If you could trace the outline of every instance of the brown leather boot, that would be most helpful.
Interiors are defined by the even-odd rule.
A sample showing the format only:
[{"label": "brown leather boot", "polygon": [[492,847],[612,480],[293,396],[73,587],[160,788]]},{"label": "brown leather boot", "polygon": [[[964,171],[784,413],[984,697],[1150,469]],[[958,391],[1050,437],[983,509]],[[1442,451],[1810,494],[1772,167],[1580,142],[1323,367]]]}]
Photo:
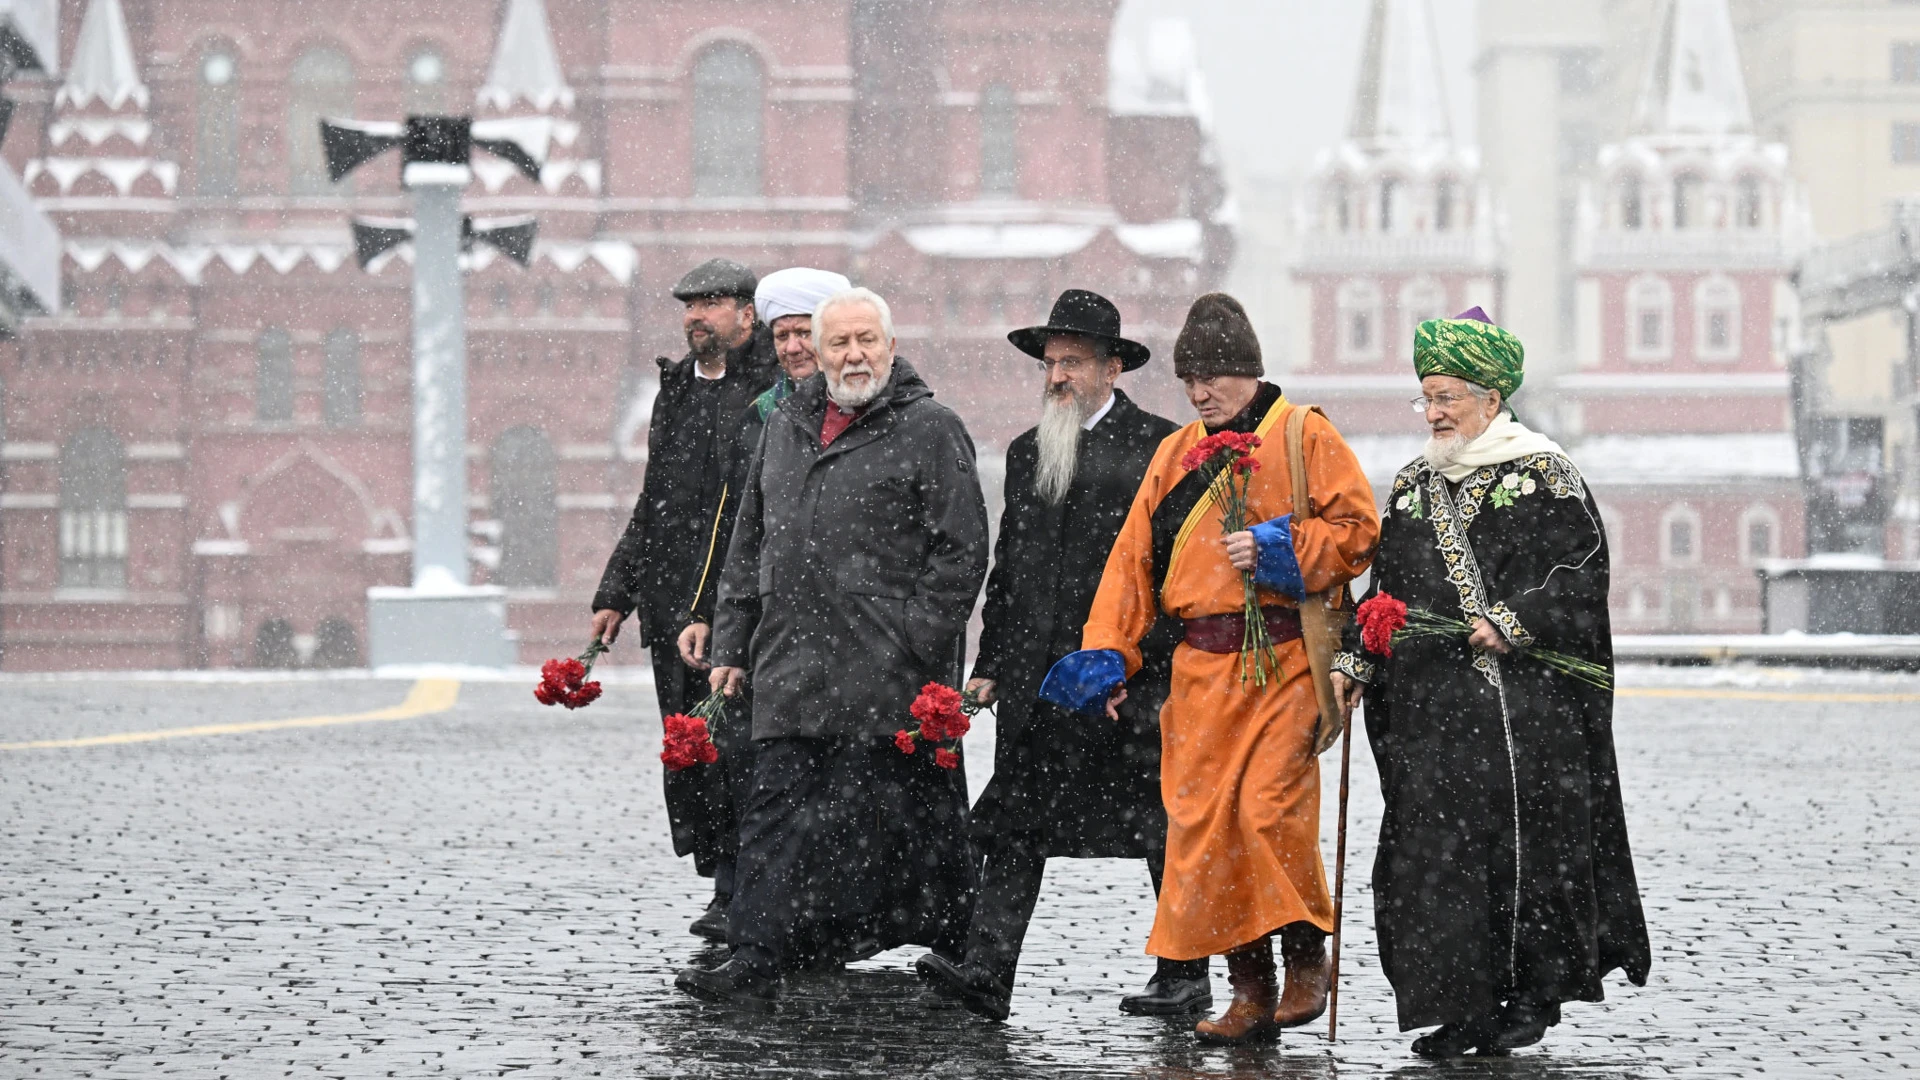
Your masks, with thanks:
[{"label": "brown leather boot", "polygon": [[1298,923],[1282,928],[1281,935],[1285,974],[1284,988],[1274,1015],[1275,1022],[1282,1027],[1296,1027],[1312,1022],[1324,1014],[1328,1005],[1332,971],[1324,933],[1310,924]]},{"label": "brown leather boot", "polygon": [[1224,1013],[1216,1018],[1201,1021],[1195,1028],[1197,1039],[1203,1043],[1229,1045],[1268,1040],[1278,1037],[1280,1029],[1273,1016],[1279,999],[1278,981],[1269,937],[1263,937],[1228,954],[1229,982],[1233,990],[1233,998]]}]

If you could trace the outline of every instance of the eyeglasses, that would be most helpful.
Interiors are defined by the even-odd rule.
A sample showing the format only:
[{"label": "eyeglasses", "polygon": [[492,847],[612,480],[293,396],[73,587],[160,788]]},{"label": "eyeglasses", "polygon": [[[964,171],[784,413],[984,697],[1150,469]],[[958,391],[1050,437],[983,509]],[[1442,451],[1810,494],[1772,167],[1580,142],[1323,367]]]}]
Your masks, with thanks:
[{"label": "eyeglasses", "polygon": [[1477,395],[1465,394],[1439,394],[1430,397],[1422,396],[1410,399],[1409,403],[1413,412],[1423,414],[1431,407],[1437,406],[1444,411],[1461,402],[1473,399]]},{"label": "eyeglasses", "polygon": [[1072,358],[1063,360],[1039,359],[1036,363],[1036,368],[1046,374],[1051,374],[1056,366],[1067,373],[1074,373],[1088,370],[1096,361],[1091,358]]}]

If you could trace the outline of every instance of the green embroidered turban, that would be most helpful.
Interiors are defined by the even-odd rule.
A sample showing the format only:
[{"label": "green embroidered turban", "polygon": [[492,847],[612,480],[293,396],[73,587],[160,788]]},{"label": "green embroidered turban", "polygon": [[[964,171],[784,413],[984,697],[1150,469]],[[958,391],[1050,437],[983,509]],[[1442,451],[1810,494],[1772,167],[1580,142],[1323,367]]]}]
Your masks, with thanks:
[{"label": "green embroidered turban", "polygon": [[1523,383],[1524,347],[1517,337],[1487,320],[1476,307],[1458,318],[1429,320],[1419,324],[1414,335],[1414,363],[1418,376],[1445,375],[1499,391],[1503,398],[1510,398]]}]

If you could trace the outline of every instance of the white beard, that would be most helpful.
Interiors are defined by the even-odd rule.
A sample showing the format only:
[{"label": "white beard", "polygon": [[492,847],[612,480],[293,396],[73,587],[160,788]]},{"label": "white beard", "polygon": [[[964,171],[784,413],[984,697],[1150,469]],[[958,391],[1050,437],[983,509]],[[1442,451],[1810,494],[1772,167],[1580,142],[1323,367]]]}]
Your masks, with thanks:
[{"label": "white beard", "polygon": [[1078,446],[1089,411],[1076,393],[1061,399],[1048,395],[1043,398],[1043,415],[1036,430],[1038,457],[1034,482],[1035,493],[1052,506],[1062,502],[1070,489],[1075,473]]},{"label": "white beard", "polygon": [[1473,440],[1465,438],[1457,432],[1447,436],[1430,435],[1424,447],[1423,454],[1430,466],[1437,471],[1442,471],[1456,461]]},{"label": "white beard", "polygon": [[848,389],[842,381],[850,371],[844,366],[837,378],[832,372],[825,372],[827,393],[830,399],[842,409],[849,412],[863,408],[877,399],[884,389],[889,372],[877,370],[869,366],[856,367],[851,374],[866,372],[872,373],[864,387],[858,390]]}]

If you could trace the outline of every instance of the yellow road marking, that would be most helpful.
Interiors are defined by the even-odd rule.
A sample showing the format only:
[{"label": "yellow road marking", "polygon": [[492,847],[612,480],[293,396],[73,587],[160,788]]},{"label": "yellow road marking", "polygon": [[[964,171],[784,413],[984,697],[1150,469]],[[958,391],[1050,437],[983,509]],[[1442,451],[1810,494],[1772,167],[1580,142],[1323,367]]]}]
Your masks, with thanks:
[{"label": "yellow road marking", "polygon": [[1816,692],[1775,691],[1697,688],[1662,688],[1638,687],[1616,689],[1616,696],[1631,697],[1739,700],[1776,702],[1847,703],[1858,704],[1920,702],[1920,693]]},{"label": "yellow road marking", "polygon": [[447,711],[457,703],[460,685],[458,681],[447,679],[420,679],[414,683],[404,701],[398,705],[363,713],[171,728],[74,738],[10,743],[0,743],[0,751],[73,748],[137,743],[171,739],[331,726],[407,719]]}]

